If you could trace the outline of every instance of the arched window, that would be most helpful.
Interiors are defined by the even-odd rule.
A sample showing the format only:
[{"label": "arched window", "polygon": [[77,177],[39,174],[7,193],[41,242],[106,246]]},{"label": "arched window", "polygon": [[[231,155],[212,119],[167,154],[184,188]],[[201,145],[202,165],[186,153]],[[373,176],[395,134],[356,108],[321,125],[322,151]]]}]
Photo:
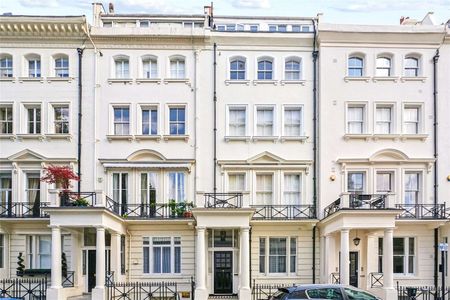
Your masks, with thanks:
[{"label": "arched window", "polygon": [[114,58],[115,68],[115,78],[128,78],[130,77],[129,68],[129,58],[126,56],[118,56]]},{"label": "arched window", "polygon": [[3,78],[8,77],[12,77],[13,75],[13,63],[12,56],[8,54],[5,54],[0,56],[0,77]]},{"label": "arched window", "polygon": [[257,79],[260,80],[272,80],[273,78],[273,64],[271,60],[265,59],[263,59],[258,61]]},{"label": "arched window", "polygon": [[378,57],[376,60],[376,76],[391,76],[391,58],[387,57]]},{"label": "arched window", "polygon": [[36,78],[37,77],[41,77],[41,59],[39,55],[33,54],[29,54],[31,55],[27,55],[26,58],[28,65],[28,77],[32,77]]},{"label": "arched window", "polygon": [[285,65],[285,80],[300,80],[301,78],[301,60],[299,59],[295,59],[291,58],[286,60]]},{"label": "arched window", "polygon": [[246,62],[244,58],[237,58],[230,61],[230,80],[245,80],[246,78]]},{"label": "arched window", "polygon": [[58,77],[69,77],[69,60],[67,55],[57,55],[59,56],[55,56],[54,60],[55,76]]},{"label": "arched window", "polygon": [[185,61],[184,57],[180,57],[178,56],[170,59],[170,70],[171,78],[178,79],[182,79],[186,78],[185,69]]},{"label": "arched window", "polygon": [[363,58],[362,58],[354,56],[348,58],[348,76],[355,77],[361,77],[363,76],[364,62]]},{"label": "arched window", "polygon": [[415,77],[419,76],[419,59],[414,57],[407,57],[406,56],[404,66],[405,64],[404,72],[404,76],[407,77]]},{"label": "arched window", "polygon": [[158,73],[157,58],[152,56],[142,57],[143,77],[144,78],[153,79],[158,77]]}]

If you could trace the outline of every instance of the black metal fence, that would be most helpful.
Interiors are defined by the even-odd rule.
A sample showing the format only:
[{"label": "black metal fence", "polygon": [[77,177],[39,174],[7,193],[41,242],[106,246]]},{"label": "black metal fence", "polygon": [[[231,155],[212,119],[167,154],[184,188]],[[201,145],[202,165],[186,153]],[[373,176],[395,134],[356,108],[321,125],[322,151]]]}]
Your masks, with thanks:
[{"label": "black metal fence", "polygon": [[255,212],[252,219],[275,220],[284,220],[307,219],[311,219],[315,218],[315,209],[313,205],[252,205],[252,208],[255,208]]},{"label": "black metal fence", "polygon": [[42,210],[42,207],[47,207],[50,203],[37,201],[32,203],[30,202],[16,202],[0,203],[0,218],[43,218],[50,216]]},{"label": "black metal fence", "polygon": [[208,208],[241,208],[242,206],[242,200],[243,196],[242,193],[206,193],[204,194],[205,198],[205,207]]},{"label": "black metal fence", "polygon": [[371,288],[378,287],[383,287],[383,273],[373,272],[374,273],[370,273],[370,284]]},{"label": "black metal fence", "polygon": [[4,279],[0,280],[0,298],[16,298],[24,300],[46,300],[47,278],[16,278],[14,279]]},{"label": "black metal fence", "polygon": [[396,208],[403,210],[398,217],[400,219],[444,219],[447,217],[446,212],[445,204],[396,204]]},{"label": "black metal fence", "polygon": [[253,280],[252,291],[252,300],[266,300],[270,298],[273,294],[277,292],[279,288],[293,286],[293,284],[272,284],[258,283],[257,284],[255,280]]},{"label": "black metal fence", "polygon": [[398,300],[450,300],[450,287],[445,288],[443,296],[442,294],[442,288],[438,288],[437,291],[434,286],[399,286],[397,282]]}]

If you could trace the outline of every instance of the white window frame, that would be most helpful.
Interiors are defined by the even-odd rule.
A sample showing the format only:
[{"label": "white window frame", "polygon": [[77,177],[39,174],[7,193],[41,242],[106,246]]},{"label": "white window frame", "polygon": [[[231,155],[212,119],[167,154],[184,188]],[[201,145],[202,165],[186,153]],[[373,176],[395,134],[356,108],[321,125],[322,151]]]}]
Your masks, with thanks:
[{"label": "white window frame", "polygon": [[[254,200],[252,204],[255,205],[276,205],[275,200],[277,197],[276,181],[276,177],[278,174],[272,171],[268,171],[266,172],[255,172],[254,178],[254,196],[253,198]],[[264,189],[265,190],[261,191],[258,189],[258,185],[257,180],[258,182],[258,176],[271,176],[272,178],[272,187],[271,194],[272,194],[270,203],[267,204],[259,203],[257,199],[258,198],[258,194],[262,193],[265,194],[269,193],[269,191]]]},{"label": "white window frame", "polygon": [[[397,183],[396,171],[392,169],[375,169],[374,172],[374,187],[373,189],[375,194],[395,193],[396,189],[396,181]],[[390,184],[391,190],[389,191],[379,191],[378,188],[378,174],[389,174],[390,176]]]},{"label": "white window frame", "polygon": [[[5,119],[0,119],[0,124],[2,124],[2,130],[4,127],[5,131],[5,132],[0,131],[0,135],[14,134],[15,132],[15,126],[14,122],[15,120],[14,111],[14,107],[13,103],[6,103],[1,105],[0,104],[0,109],[5,109]],[[8,120],[8,116],[11,116],[11,121]],[[7,128],[11,128],[8,131]]]},{"label": "white window frame", "polygon": [[[131,203],[131,194],[130,196],[131,188],[130,184],[131,176],[134,175],[130,172],[124,171],[115,171],[111,172],[111,195],[116,203],[118,203],[119,207],[121,207],[123,202],[122,193],[123,190],[126,190],[126,203],[129,204]],[[118,174],[119,181],[118,182],[119,185],[116,189],[114,186],[114,174]],[[122,181],[123,177],[126,173],[126,189],[123,188]],[[114,195],[116,190],[118,191],[118,199],[114,199]]]},{"label": "white window frame", "polygon": [[[227,71],[226,78],[231,81],[239,81],[246,80],[249,78],[248,71],[249,70],[248,65],[248,61],[247,57],[243,56],[233,56],[228,59],[227,67]],[[244,69],[243,71],[240,69],[232,70],[231,67],[231,63],[237,60],[238,61],[243,61],[245,65]],[[231,77],[231,73],[232,71],[241,72],[244,72],[244,78],[242,79],[236,78],[238,79],[232,79]]]},{"label": "white window frame", "polygon": [[[182,255],[183,254],[182,249],[183,249],[182,244],[182,240],[181,236],[144,236],[142,244],[143,249],[142,254],[144,258],[144,248],[148,248],[149,266],[148,267],[149,272],[144,272],[145,268],[144,259],[142,265],[143,274],[148,275],[160,275],[164,276],[171,275],[181,275],[183,270],[182,265],[183,260]],[[161,248],[169,246],[171,251],[170,255],[171,259],[170,264],[170,273],[162,273],[162,261],[161,264],[161,272],[157,273],[153,271],[153,248],[157,247]],[[170,238],[170,245],[153,245],[153,238]],[[179,272],[175,272],[175,248],[180,248],[179,253],[180,253]],[[176,244],[175,241],[177,238],[180,244]],[[144,244],[147,240],[149,244]],[[161,252],[161,260],[162,258],[162,250]]]},{"label": "white window frame", "polygon": [[405,123],[406,122],[405,117],[405,109],[411,108],[419,110],[418,111],[418,117],[417,132],[412,134],[421,134],[425,131],[424,124],[424,107],[423,103],[414,103],[404,102],[402,106],[402,134],[406,134],[411,135],[411,133],[406,133],[405,128],[406,128]]},{"label": "white window frame", "polygon": [[[188,187],[189,181],[188,183],[189,178],[187,172],[186,172],[179,170],[174,170],[166,173],[167,187],[167,201],[174,200],[178,203],[182,203],[188,200]],[[183,190],[184,195],[184,199],[180,198],[180,196],[177,191],[178,191],[178,184],[179,184],[178,180],[178,176],[175,176],[175,190],[176,188],[175,194],[176,192],[175,198],[171,198],[170,195],[170,174],[183,174],[184,178],[184,192]]]},{"label": "white window frame", "polygon": [[[129,104],[115,104],[111,105],[111,129],[110,133],[111,135],[120,136],[127,136],[132,135],[133,130],[132,132],[133,127],[132,126],[133,122],[132,115],[132,106]],[[115,109],[128,109],[129,113],[129,122],[128,120],[129,132],[126,134],[117,134],[115,130],[115,126],[116,122],[115,117]],[[124,121],[123,123],[119,123],[122,124],[126,124]]]},{"label": "white window frame", "polygon": [[[292,276],[298,273],[298,248],[299,238],[296,236],[259,236],[258,243],[258,273],[263,274],[267,276],[279,277],[284,276]],[[286,239],[286,251],[285,260],[286,264],[285,267],[287,272],[270,272],[270,238]],[[292,273],[291,268],[291,257],[293,256],[291,252],[291,239],[295,239],[296,246],[295,249],[295,269]],[[265,254],[261,255],[261,251],[260,244],[261,239],[265,239]],[[260,272],[260,260],[262,256],[264,257],[264,264],[265,268],[264,272]]]},{"label": "white window frame", "polygon": [[[48,132],[52,133],[53,134],[57,134],[62,135],[69,134],[72,132],[71,127],[72,124],[71,119],[71,115],[72,115],[70,103],[62,103],[57,102],[59,103],[49,103],[49,127]],[[57,133],[56,130],[56,123],[66,123],[64,122],[59,122],[56,120],[56,116],[55,109],[58,108],[67,108],[68,110],[68,117],[67,121],[68,125],[68,132],[66,133]]]},{"label": "white window frame", "polygon": [[405,204],[406,193],[409,191],[411,192],[412,191],[406,189],[406,178],[407,174],[417,174],[418,176],[418,181],[417,186],[418,188],[416,197],[416,203],[412,203],[415,204],[420,204],[424,203],[425,195],[425,191],[424,187],[425,182],[424,178],[424,174],[423,170],[417,169],[404,169],[403,175],[402,178],[402,193],[401,204]]},{"label": "white window frame", "polygon": [[[34,135],[41,135],[44,133],[44,129],[43,122],[45,118],[44,117],[44,113],[42,103],[24,103],[24,115],[25,117],[23,127],[24,125],[24,130],[25,134]],[[34,115],[33,128],[33,132],[29,132],[29,123],[31,122],[29,116],[29,109],[33,109],[34,110],[33,115]],[[40,131],[39,133],[35,132],[37,131],[37,125],[36,114],[35,109],[40,109]]]},{"label": "white window frame", "polygon": [[[145,104],[141,103],[143,104],[138,104],[138,109],[136,118],[139,125],[137,130],[138,134],[138,135],[153,136],[160,135],[161,130],[160,121],[160,112],[159,105],[157,104]],[[145,111],[146,110],[156,110],[157,117],[156,124],[157,129],[156,134],[152,134],[151,131],[151,112],[149,116],[150,123],[149,126],[149,134],[144,134],[143,131],[143,121],[144,123],[143,116],[143,111]]]},{"label": "white window frame", "polygon": [[[303,193],[304,189],[303,184],[303,174],[300,172],[282,172],[281,176],[283,181],[282,188],[282,197],[281,201],[282,205],[301,205],[303,202]],[[288,191],[287,192],[286,186],[287,188],[286,181],[286,176],[298,176],[299,178],[299,190],[297,191],[292,190]],[[298,193],[298,203],[292,204],[294,203],[291,203],[287,204],[285,199],[286,193]]]},{"label": "white window frame", "polygon": [[[403,71],[403,76],[409,78],[413,78],[422,76],[422,56],[414,53],[410,53],[410,54],[405,55],[403,59],[403,68],[402,73]],[[415,59],[417,62],[417,68],[411,68],[406,66],[406,60],[410,58]],[[414,76],[407,76],[406,74],[406,70],[408,69],[415,69],[416,71],[416,75]]]},{"label": "white window frame", "polygon": [[[154,55],[145,55],[141,57],[140,64],[140,72],[141,76],[140,77],[144,79],[156,79],[160,78],[160,73],[158,57]],[[147,75],[145,69],[145,63],[149,61],[152,62],[150,66],[150,77],[147,77]],[[154,63],[156,67],[156,75],[155,73],[152,77],[151,66]]]},{"label": "white window frame", "polygon": [[[368,188],[369,190],[368,184],[369,180],[370,180],[368,176],[369,173],[368,170],[364,169],[348,169],[345,173],[345,192],[349,193],[353,193],[358,192],[362,194],[364,194],[368,193]],[[363,189],[360,191],[354,190],[350,191],[349,188],[349,174],[353,174],[351,173],[359,173],[363,174]]]},{"label": "white window frame", "polygon": [[0,63],[0,78],[10,78],[14,77],[14,60],[12,55],[7,53],[4,53],[0,55],[0,62],[6,61],[5,62],[5,67],[2,67]]},{"label": "white window frame", "polygon": [[[303,65],[302,58],[297,56],[289,56],[291,57],[287,57],[284,59],[283,70],[283,80],[288,81],[299,81],[303,80]],[[286,64],[289,62],[295,62],[299,64],[299,68],[298,73],[299,78],[297,79],[288,79],[286,75],[288,73],[286,72],[295,73],[298,71],[287,70],[286,68]]]},{"label": "white window frame", "polygon": [[[181,55],[175,55],[170,57],[169,56],[168,67],[168,78],[171,79],[186,79],[187,77],[187,70],[188,72],[187,65],[187,59],[185,56]],[[179,73],[181,69],[180,66],[179,68],[181,60],[183,62],[184,66],[184,73],[181,75],[185,75],[181,77]],[[172,69],[172,62],[176,62],[176,67],[175,72],[176,70],[176,76],[173,76]]]},{"label": "white window frame", "polygon": [[[416,274],[417,270],[417,237],[413,236],[394,236],[394,239],[403,238],[405,247],[404,248],[403,259],[404,273],[394,273],[394,275],[399,276],[413,276]],[[410,237],[414,239],[414,254],[412,255],[409,254],[409,241]],[[409,272],[409,257],[412,256],[413,258],[413,264],[414,272]],[[399,256],[394,254],[393,254],[393,256]],[[391,259],[394,260],[394,257]]]},{"label": "white window frame", "polygon": [[[254,110],[254,133],[253,135],[257,137],[273,137],[277,135],[277,114],[276,105],[272,105],[268,104],[270,105],[255,105]],[[258,118],[257,113],[258,115],[258,110],[270,110],[270,108],[273,112],[272,127],[272,134],[270,135],[258,135],[258,129],[257,131],[258,125]]]},{"label": "white window frame", "polygon": [[42,254],[39,250],[39,244],[40,238],[44,236],[50,239],[50,243],[52,242],[51,237],[51,235],[45,235],[26,235],[26,252],[24,257],[25,261],[26,269],[41,269],[42,267],[40,263],[40,259],[41,255],[45,255],[50,256],[50,262],[51,260],[51,245],[50,248],[50,253],[44,253]]},{"label": "white window frame", "polygon": [[[375,77],[390,77],[394,76],[393,64],[393,56],[390,54],[379,54],[375,59]],[[384,59],[388,60],[389,64],[389,66],[388,67],[382,66],[384,65],[379,64],[379,60],[381,60]],[[386,70],[388,71],[388,75],[382,75],[378,74],[379,71],[383,71],[381,70]]]},{"label": "white window frame", "polygon": [[[367,65],[366,61],[366,57],[364,54],[360,53],[351,53],[353,54],[349,54],[346,61],[346,76],[349,77],[354,78],[358,78],[365,77],[366,75],[366,65]],[[351,58],[357,58],[362,60],[362,69],[361,76],[358,76],[350,75],[349,69],[350,71],[350,65],[349,63]],[[355,67],[353,67],[351,68],[355,69]]]},{"label": "white window frame", "polygon": [[[150,190],[148,184],[149,186],[150,178],[150,174],[155,174],[155,181],[156,181],[154,189],[155,189],[156,198],[156,202],[160,201],[162,200],[162,196],[160,190],[160,180],[161,172],[156,170],[147,170],[149,171],[139,172],[137,178],[138,178],[139,186],[139,197],[137,203],[143,204],[142,199],[144,190],[147,190],[145,191],[146,193],[145,197],[146,201],[146,205],[150,203]],[[147,186],[145,187],[142,186],[142,175],[146,173],[147,181]]]},{"label": "white window frame", "polygon": [[[167,105],[166,122],[166,134],[170,136],[188,136],[188,105],[186,104],[180,104],[172,103]],[[171,124],[170,117],[170,110],[174,108],[184,108],[185,112],[185,117],[184,126],[185,130],[184,134],[171,134],[170,129],[170,122]]]},{"label": "white window frame", "polygon": [[[275,58],[268,56],[264,56],[256,58],[255,71],[256,77],[255,75],[255,80],[260,81],[267,81],[276,80],[276,69]],[[270,62],[271,64],[271,70],[267,69],[259,69],[259,63],[262,62]],[[265,74],[270,73],[272,78],[268,79],[264,78],[260,79],[258,78],[259,74],[259,72],[263,72]]]},{"label": "white window frame", "polygon": [[[132,69],[130,57],[126,55],[117,55],[113,57],[112,66],[113,64],[111,77],[115,79],[130,79],[131,77],[131,73]],[[117,64],[117,63],[121,62],[121,66],[122,66],[121,70],[121,74],[118,75]],[[128,74],[125,72],[124,65],[126,61],[128,64]]]},{"label": "white window frame", "polygon": [[246,105],[239,105],[229,104],[231,105],[227,105],[226,114],[226,136],[231,136],[230,133],[230,111],[234,109],[240,109],[245,111],[245,131],[243,136],[242,137],[248,136],[249,135],[248,130],[249,117],[248,114],[248,106]]},{"label": "white window frame", "polygon": [[[57,55],[53,55],[52,64],[52,72],[53,76],[60,78],[66,78],[70,77],[70,60],[68,55],[64,54],[55,54]],[[67,60],[67,67],[57,67],[56,64],[57,60]],[[58,75],[58,71],[61,71],[62,75],[67,75],[65,76],[60,76]]]},{"label": "white window frame", "polygon": [[[353,102],[348,102],[346,103],[345,116],[345,133],[348,134],[367,134],[368,130],[368,104],[365,102],[355,102],[351,101]],[[362,132],[360,133],[350,133],[349,130],[349,109],[354,107],[356,108],[358,107],[363,109]]]},{"label": "white window frame", "polygon": [[[282,136],[289,137],[298,137],[305,136],[304,121],[304,105],[285,104],[284,106],[283,104],[282,119]],[[285,127],[286,125],[285,121],[286,119],[285,115],[286,110],[300,110],[300,126],[299,135],[287,135],[286,132]]]},{"label": "white window frame", "polygon": [[[226,177],[227,181],[227,190],[230,192],[237,192],[242,193],[243,191],[247,191],[247,174],[246,172],[232,171],[233,172],[228,172]],[[231,189],[230,178],[232,176],[244,176],[243,181],[244,187],[243,185],[243,190],[237,190]]]},{"label": "white window frame", "polygon": [[[395,134],[397,130],[395,129],[397,128],[396,117],[397,116],[395,103],[385,102],[376,102],[374,106],[374,122],[373,126],[374,134],[380,134],[384,135],[389,134]],[[389,108],[390,110],[390,120],[389,122],[385,120],[378,120],[377,116],[377,112],[379,108]],[[389,123],[389,133],[386,133],[378,132],[377,127],[378,122],[383,123]]]},{"label": "white window frame", "polygon": [[[41,56],[37,54],[28,54],[24,56],[25,62],[25,67],[24,65],[25,73],[25,77],[32,78],[39,78],[43,77],[42,71],[43,69],[43,62]],[[33,72],[31,72],[30,65],[31,62],[34,62],[34,65]],[[39,70],[37,67],[37,63],[39,60]]]}]

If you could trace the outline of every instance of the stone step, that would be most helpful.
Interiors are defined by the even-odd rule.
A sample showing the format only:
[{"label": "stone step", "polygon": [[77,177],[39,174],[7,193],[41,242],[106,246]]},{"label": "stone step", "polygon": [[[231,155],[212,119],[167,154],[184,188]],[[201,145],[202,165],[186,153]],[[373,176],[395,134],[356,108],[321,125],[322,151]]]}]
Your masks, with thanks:
[{"label": "stone step", "polygon": [[239,299],[237,295],[211,295],[207,298],[210,300],[222,299],[229,300],[237,300]]},{"label": "stone step", "polygon": [[82,295],[69,297],[66,299],[71,300],[91,300],[91,295],[89,294],[84,294]]}]

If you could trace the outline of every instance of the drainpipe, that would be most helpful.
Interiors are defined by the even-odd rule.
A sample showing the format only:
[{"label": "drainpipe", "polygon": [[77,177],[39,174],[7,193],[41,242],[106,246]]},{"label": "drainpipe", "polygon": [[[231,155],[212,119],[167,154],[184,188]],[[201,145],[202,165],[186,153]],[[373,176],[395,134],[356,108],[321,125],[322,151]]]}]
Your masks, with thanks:
[{"label": "drainpipe", "polygon": [[82,120],[82,59],[83,55],[84,47],[80,47],[82,48],[77,48],[78,56],[78,138],[77,161],[78,169],[77,174],[79,178],[78,185],[78,194],[80,194],[81,190],[81,154],[82,144],[81,140]]},{"label": "drainpipe", "polygon": [[[433,121],[434,159],[435,157],[433,174],[434,180],[434,203],[437,208],[438,202],[438,115],[438,100],[437,77],[437,72],[439,56],[439,49],[437,49],[435,54],[433,58]],[[434,280],[435,290],[438,291],[438,276],[439,272],[438,263],[438,257],[439,253],[438,249],[439,243],[439,228],[435,228],[434,231]]]},{"label": "drainpipe", "polygon": [[249,271],[250,285],[252,285],[252,266],[251,268],[252,257],[251,253],[252,253],[251,249],[252,241],[252,226],[250,226],[249,233],[249,256],[250,266]]},{"label": "drainpipe", "polygon": [[[313,29],[313,50],[312,54],[313,60],[313,178],[313,205],[314,215],[317,219],[317,69],[318,55],[319,53],[316,49],[317,27],[316,21],[312,19]],[[316,280],[316,268],[315,264],[316,258],[316,227],[314,225],[312,235],[312,248],[313,252],[312,257],[312,283],[314,284]]]},{"label": "drainpipe", "polygon": [[214,43],[213,48],[213,107],[214,113],[213,111],[214,125],[213,131],[214,137],[214,143],[213,147],[214,155],[213,161],[214,165],[213,171],[214,169],[213,180],[213,191],[215,195],[217,191],[217,157],[217,99],[216,82],[217,64],[216,57],[217,49],[217,45],[218,44]]}]

